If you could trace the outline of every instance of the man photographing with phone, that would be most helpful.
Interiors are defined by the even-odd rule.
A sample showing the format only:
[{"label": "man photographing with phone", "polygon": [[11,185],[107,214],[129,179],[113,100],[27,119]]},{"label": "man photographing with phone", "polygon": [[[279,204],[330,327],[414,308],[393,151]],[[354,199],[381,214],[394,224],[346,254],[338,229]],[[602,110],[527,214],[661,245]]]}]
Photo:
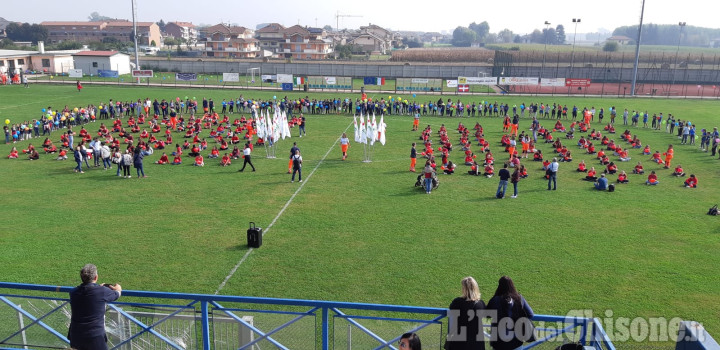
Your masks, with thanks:
[{"label": "man photographing with phone", "polygon": [[98,285],[97,267],[92,264],[86,264],[79,273],[83,283],[70,291],[71,319],[68,336],[72,348],[78,350],[98,350],[107,349],[107,337],[105,331],[105,315],[106,303],[115,301],[120,297],[122,289],[120,284],[108,284]]}]

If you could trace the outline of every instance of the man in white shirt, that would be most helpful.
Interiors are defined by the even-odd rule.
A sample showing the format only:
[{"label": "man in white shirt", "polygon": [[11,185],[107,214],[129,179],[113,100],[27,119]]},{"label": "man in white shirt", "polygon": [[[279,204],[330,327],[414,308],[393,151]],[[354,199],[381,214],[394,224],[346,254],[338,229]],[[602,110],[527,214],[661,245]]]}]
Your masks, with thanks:
[{"label": "man in white shirt", "polygon": [[548,190],[551,190],[551,183],[553,184],[552,190],[556,190],[556,178],[559,167],[558,159],[554,157],[551,163],[548,168]]}]

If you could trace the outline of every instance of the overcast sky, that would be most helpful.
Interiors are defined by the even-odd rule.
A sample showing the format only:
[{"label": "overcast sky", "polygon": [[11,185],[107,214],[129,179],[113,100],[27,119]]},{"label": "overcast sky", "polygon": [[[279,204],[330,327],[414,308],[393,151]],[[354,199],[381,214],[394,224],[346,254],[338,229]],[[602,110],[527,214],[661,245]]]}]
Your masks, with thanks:
[{"label": "overcast sky", "polygon": [[[339,28],[354,28],[371,23],[395,30],[450,32],[458,26],[467,26],[473,22],[488,21],[491,33],[507,28],[518,34],[525,34],[544,27],[544,22],[549,21],[552,25],[563,24],[569,37],[574,29],[571,18],[582,18],[577,33],[597,32],[601,28],[611,31],[618,26],[637,24],[640,16],[641,0],[595,0],[591,1],[563,0],[519,0],[479,1],[475,0],[405,1],[366,0],[362,1],[320,0],[297,1],[283,0],[242,1],[234,0],[213,0],[201,1],[179,0],[168,1],[152,0],[137,0],[138,21],[187,21],[196,24],[236,23],[253,29],[258,23],[275,22],[288,26],[299,24],[306,26],[336,26],[336,14],[362,16],[340,18]],[[12,21],[36,23],[53,20],[73,20],[86,21],[90,13],[97,11],[103,16],[131,19],[131,0],[65,0],[26,0],[17,6],[5,6],[0,16]],[[720,24],[717,20],[717,11],[709,8],[714,1],[702,0],[646,0],[644,23],[667,24],[676,24],[681,21],[693,26],[717,28]]]}]

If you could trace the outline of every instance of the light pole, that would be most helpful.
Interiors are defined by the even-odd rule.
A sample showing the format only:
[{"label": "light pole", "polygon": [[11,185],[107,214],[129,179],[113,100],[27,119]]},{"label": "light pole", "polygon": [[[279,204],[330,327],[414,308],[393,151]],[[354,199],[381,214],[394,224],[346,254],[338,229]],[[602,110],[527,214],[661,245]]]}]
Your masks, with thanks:
[{"label": "light pole", "polygon": [[540,74],[539,75],[540,79],[542,79],[544,69],[546,61],[546,54],[547,48],[548,36],[549,26],[551,23],[545,20],[544,24],[546,25],[546,29],[544,33],[545,37],[545,41],[543,59],[541,70]]},{"label": "light pole", "polygon": [[572,76],[574,65],[574,55],[576,40],[577,29],[577,25],[581,22],[581,18],[573,18],[572,21],[574,24],[575,28],[574,32],[573,45],[571,57],[571,62],[569,78],[572,78]]},{"label": "light pole", "polygon": [[680,47],[682,36],[682,32],[685,26],[686,26],[686,22],[679,22],[678,24],[680,28],[679,32],[678,43],[676,52],[675,63],[673,73],[673,77],[672,81],[671,86],[674,86],[675,81],[678,62],[679,49]]},{"label": "light pole", "polygon": [[633,69],[633,77],[631,87],[631,96],[634,97],[636,88],[638,67],[639,63],[639,56],[640,44],[642,36],[642,31],[644,12],[645,0],[642,0],[641,12],[636,43],[635,58]]},{"label": "light pole", "polygon": [[[139,59],[138,46],[137,24],[136,20],[137,14],[137,9],[136,0],[131,0],[132,8],[133,31],[133,36],[135,52],[135,69],[140,71]],[[141,77],[136,78],[136,84],[140,84]]]}]

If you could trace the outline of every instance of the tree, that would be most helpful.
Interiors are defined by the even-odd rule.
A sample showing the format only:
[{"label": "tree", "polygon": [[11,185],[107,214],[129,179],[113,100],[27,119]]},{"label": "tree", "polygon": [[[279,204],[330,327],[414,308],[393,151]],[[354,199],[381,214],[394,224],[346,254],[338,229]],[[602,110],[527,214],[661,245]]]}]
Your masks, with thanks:
[{"label": "tree", "polygon": [[0,49],[7,49],[14,48],[14,43],[11,39],[5,38],[1,40],[0,41]]},{"label": "tree", "polygon": [[88,16],[89,21],[94,22],[111,20],[112,18],[105,16],[100,15],[98,12],[92,12],[89,17]]},{"label": "tree", "polygon": [[523,38],[523,37],[519,35],[515,35],[514,40],[513,38],[513,43],[522,43],[524,39]]},{"label": "tree", "polygon": [[70,41],[64,41],[60,43],[59,43],[54,47],[58,50],[75,50],[80,49],[82,48],[82,44],[78,42],[69,40]]},{"label": "tree", "polygon": [[408,48],[418,48],[423,47],[423,43],[422,43],[417,39],[419,38],[403,38],[402,42],[406,44]]},{"label": "tree", "polygon": [[545,44],[556,44],[557,42],[557,34],[554,28],[547,28],[543,30],[543,39],[542,43]]},{"label": "tree", "polygon": [[618,42],[612,41],[606,41],[603,47],[603,51],[608,52],[614,52],[618,51],[619,46]]},{"label": "tree", "polygon": [[510,43],[514,40],[514,35],[512,31],[506,28],[501,31],[497,34],[499,40],[504,43]]},{"label": "tree", "polygon": [[536,29],[531,33],[529,38],[531,43],[544,43],[544,38],[543,33],[538,29]]},{"label": "tree", "polygon": [[156,44],[155,40],[152,40],[150,44],[150,46],[155,47],[157,46],[157,42]]},{"label": "tree", "polygon": [[46,27],[36,24],[31,25],[28,23],[19,24],[17,23],[9,23],[6,28],[6,33],[8,38],[14,41],[29,41],[35,43],[39,41],[44,41],[49,37],[49,33]]},{"label": "tree", "polygon": [[166,23],[165,23],[162,18],[160,21],[156,23],[158,26],[161,32],[165,32]]},{"label": "tree", "polygon": [[176,39],[176,38],[169,36],[164,38],[164,45],[170,47],[177,45],[179,46],[180,44],[179,40]]},{"label": "tree", "polygon": [[488,25],[487,21],[484,21],[479,24],[477,24],[474,22],[470,24],[468,28],[476,33],[476,40],[480,41],[484,41],[487,35],[489,34],[490,30],[489,23]]},{"label": "tree", "polygon": [[331,32],[333,31],[333,27],[329,25],[326,25],[322,28],[327,32]]},{"label": "tree", "polygon": [[556,44],[560,44],[560,45],[564,44],[566,40],[566,36],[564,28],[565,27],[561,24],[560,24],[556,27],[555,32],[556,30]]},{"label": "tree", "polygon": [[474,31],[466,27],[458,26],[453,32],[453,36],[451,42],[452,46],[463,47],[469,47],[472,43],[476,41],[477,37],[477,33]]}]

